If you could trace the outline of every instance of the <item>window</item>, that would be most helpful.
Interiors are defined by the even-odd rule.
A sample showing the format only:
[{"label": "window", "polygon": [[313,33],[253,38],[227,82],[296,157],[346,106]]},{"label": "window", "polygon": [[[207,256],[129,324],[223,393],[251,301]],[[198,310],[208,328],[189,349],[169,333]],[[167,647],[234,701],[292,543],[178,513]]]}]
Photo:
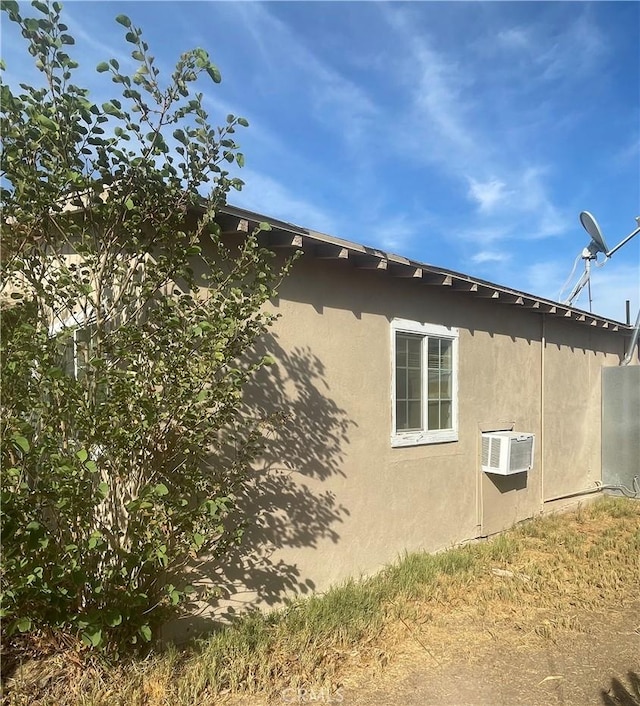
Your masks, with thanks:
[{"label": "window", "polygon": [[96,326],[86,311],[81,311],[56,320],[49,329],[49,335],[56,339],[61,357],[62,368],[66,375],[80,381],[85,377],[89,369],[95,343]]},{"label": "window", "polygon": [[392,446],[404,446],[457,440],[457,354],[458,330],[438,325],[422,324],[411,321],[395,319],[392,323],[393,382],[392,394],[393,406]]},{"label": "window", "polygon": [[93,325],[74,328],[66,342],[64,354],[64,367],[66,374],[78,380],[80,380],[85,377],[92,351],[92,339],[95,329]]}]

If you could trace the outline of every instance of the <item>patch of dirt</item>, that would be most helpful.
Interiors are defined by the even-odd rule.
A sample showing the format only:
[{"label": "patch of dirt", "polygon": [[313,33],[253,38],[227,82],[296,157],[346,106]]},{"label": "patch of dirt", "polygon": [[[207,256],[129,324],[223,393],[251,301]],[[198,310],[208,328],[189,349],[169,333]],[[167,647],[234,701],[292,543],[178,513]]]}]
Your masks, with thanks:
[{"label": "patch of dirt", "polygon": [[537,640],[517,638],[517,630],[504,626],[492,629],[488,641],[485,634],[464,627],[468,647],[465,655],[449,658],[449,647],[415,643],[373,682],[361,675],[346,683],[339,692],[345,706],[548,706],[559,704],[566,706],[640,706],[640,602],[627,607],[600,613],[582,612],[575,616],[575,626],[581,631],[554,631],[553,639],[544,636],[544,620],[540,625]]}]

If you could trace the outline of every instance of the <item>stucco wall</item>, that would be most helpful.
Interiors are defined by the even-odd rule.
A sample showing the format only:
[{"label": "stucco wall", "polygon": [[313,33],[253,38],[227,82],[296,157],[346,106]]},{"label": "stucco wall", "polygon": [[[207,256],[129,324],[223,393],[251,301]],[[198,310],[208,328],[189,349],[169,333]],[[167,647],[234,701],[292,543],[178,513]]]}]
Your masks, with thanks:
[{"label": "stucco wall", "polygon": [[621,336],[614,336],[602,330],[592,330],[588,327],[569,326],[560,320],[547,317],[546,332],[544,399],[544,492],[545,500],[592,487],[595,481],[601,479],[601,378],[603,366],[618,365],[624,354],[624,343]]},{"label": "stucco wall", "polygon": [[[291,483],[304,488],[304,513],[283,502],[280,525],[307,523],[311,531],[300,534],[290,543],[267,531],[262,538],[273,538],[275,549],[269,561],[288,566],[295,579],[287,585],[294,592],[307,586],[319,591],[346,577],[374,572],[406,550],[435,550],[495,532],[543,511],[544,500],[589,487],[600,475],[600,373],[602,365],[617,365],[624,352],[623,336],[437,287],[354,268],[348,263],[303,257],[283,285],[274,309],[281,315],[266,346],[279,362],[262,382],[255,399],[268,398],[275,383],[283,393],[275,398],[292,412],[263,467],[269,472],[283,472]],[[391,320],[395,317],[459,328],[459,441],[402,448],[391,448]],[[480,431],[509,428],[536,434],[535,466],[529,473],[505,478],[482,474],[479,469]]]}]

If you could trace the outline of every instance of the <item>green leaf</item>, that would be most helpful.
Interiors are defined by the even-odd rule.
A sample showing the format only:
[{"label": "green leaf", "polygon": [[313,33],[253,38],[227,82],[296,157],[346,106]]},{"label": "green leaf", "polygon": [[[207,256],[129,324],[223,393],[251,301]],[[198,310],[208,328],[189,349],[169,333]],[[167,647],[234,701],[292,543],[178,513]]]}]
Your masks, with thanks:
[{"label": "green leaf", "polygon": [[109,487],[107,483],[103,481],[99,484],[97,489],[99,494],[102,498],[106,498],[109,492]]},{"label": "green leaf", "polygon": [[49,10],[46,3],[42,2],[39,0],[32,0],[32,6],[39,10],[41,12],[46,15],[48,14]]},{"label": "green leaf", "polygon": [[238,117],[237,122],[240,125],[244,127],[248,127],[249,126],[249,122],[245,118],[241,117]]},{"label": "green leaf", "polygon": [[149,625],[144,624],[146,625],[142,625],[139,629],[139,633],[146,642],[150,642],[152,637],[152,632],[149,626]]},{"label": "green leaf", "polygon": [[118,117],[120,114],[120,112],[116,105],[109,101],[102,104],[102,110],[108,115]]},{"label": "green leaf", "polygon": [[106,62],[100,62],[96,67],[96,71],[100,73],[101,73],[105,72],[109,70],[109,64]]},{"label": "green leaf", "polygon": [[135,204],[131,198],[128,198],[125,202],[125,206],[127,210],[131,210],[133,209]]},{"label": "green leaf", "polygon": [[211,64],[207,68],[206,70],[211,79],[216,83],[221,83],[221,75],[219,69],[215,65]]},{"label": "green leaf", "polygon": [[122,622],[122,615],[118,613],[116,614],[111,614],[107,619],[107,625],[111,627],[115,627],[121,624]]},{"label": "green leaf", "polygon": [[18,3],[14,0],[3,0],[2,5],[2,9],[8,13],[14,15],[18,15],[19,11],[19,7]]},{"label": "green leaf", "polygon": [[12,436],[12,440],[16,446],[17,446],[21,449],[24,454],[28,453],[30,449],[30,446],[28,441],[25,437],[15,434]]},{"label": "green leaf", "polygon": [[15,628],[21,633],[27,632],[31,629],[32,623],[31,618],[19,618],[15,624]]},{"label": "green leaf", "polygon": [[182,129],[178,129],[173,132],[173,137],[178,141],[185,145],[189,144],[188,143],[187,137]]},{"label": "green leaf", "polygon": [[98,647],[102,641],[102,633],[100,629],[93,630],[86,630],[82,635],[82,642],[86,645],[90,647]]},{"label": "green leaf", "polygon": [[36,115],[35,121],[45,128],[51,130],[56,130],[58,127],[57,123],[52,120],[43,114],[40,113]]},{"label": "green leaf", "polygon": [[129,17],[123,14],[119,14],[115,19],[116,22],[127,28],[131,28],[131,21]]},{"label": "green leaf", "polygon": [[88,458],[88,452],[83,448],[76,452],[76,455],[81,462],[82,463],[84,463]]},{"label": "green leaf", "polygon": [[160,496],[166,496],[169,492],[169,491],[166,485],[162,483],[155,485],[153,492],[154,494]]}]

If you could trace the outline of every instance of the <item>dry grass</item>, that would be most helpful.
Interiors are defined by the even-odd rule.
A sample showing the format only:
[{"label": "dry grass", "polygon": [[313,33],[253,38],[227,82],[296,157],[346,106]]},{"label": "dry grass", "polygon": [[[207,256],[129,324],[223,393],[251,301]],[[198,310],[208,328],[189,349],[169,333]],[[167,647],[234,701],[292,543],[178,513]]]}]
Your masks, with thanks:
[{"label": "dry grass", "polygon": [[454,549],[437,555],[411,554],[371,579],[347,582],[322,596],[306,599],[270,616],[252,615],[184,651],[173,650],[149,658],[110,665],[97,661],[76,663],[64,655],[23,665],[7,684],[5,704],[114,706],[135,704],[150,706],[217,703],[224,694],[278,695],[285,688],[339,689],[348,675],[379,673],[395,655],[412,645],[440,664],[455,654],[466,654],[497,635],[512,642],[515,647],[555,638],[560,632],[589,630],[584,612],[636,600],[640,571],[640,502],[607,497],[572,514],[556,515],[527,522],[493,540]]}]

